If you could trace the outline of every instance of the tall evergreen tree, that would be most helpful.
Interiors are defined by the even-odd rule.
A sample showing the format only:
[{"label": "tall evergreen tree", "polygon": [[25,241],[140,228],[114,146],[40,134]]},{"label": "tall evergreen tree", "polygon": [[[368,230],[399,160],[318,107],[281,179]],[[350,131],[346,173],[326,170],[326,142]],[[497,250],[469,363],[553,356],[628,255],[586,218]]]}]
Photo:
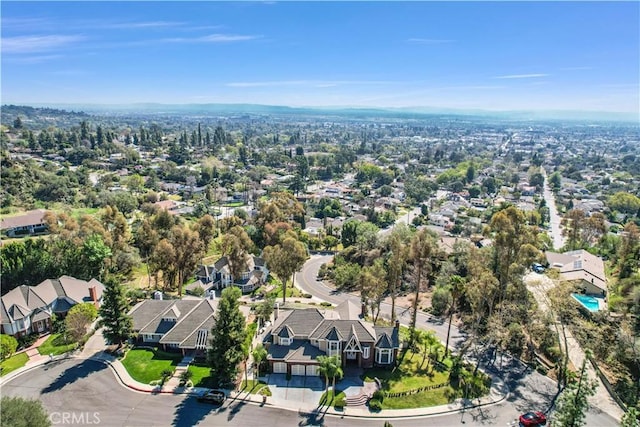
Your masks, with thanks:
[{"label": "tall evergreen tree", "polygon": [[102,318],[101,323],[104,328],[103,334],[109,341],[121,344],[129,338],[132,332],[132,318],[127,313],[129,309],[123,286],[115,278],[108,278],[105,282],[105,288],[103,296],[103,302],[99,312]]},{"label": "tall evergreen tree", "polygon": [[238,365],[245,356],[243,346],[246,336],[245,319],[239,308],[240,289],[236,287],[231,287],[223,290],[221,298],[218,304],[218,309],[215,315],[215,324],[211,331],[211,347],[208,353],[208,362],[211,369],[211,375],[217,387],[231,387],[238,372]]}]

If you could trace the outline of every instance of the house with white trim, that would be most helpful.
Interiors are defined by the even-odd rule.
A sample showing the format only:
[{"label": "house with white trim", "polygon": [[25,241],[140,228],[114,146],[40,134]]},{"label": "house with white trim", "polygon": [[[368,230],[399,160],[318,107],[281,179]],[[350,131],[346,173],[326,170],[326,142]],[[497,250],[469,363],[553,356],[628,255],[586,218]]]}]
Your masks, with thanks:
[{"label": "house with white trim", "polygon": [[358,308],[350,301],[345,301],[334,310],[298,309],[280,312],[276,310],[276,318],[273,325],[265,334],[263,343],[268,353],[267,359],[272,373],[287,373],[291,375],[310,376],[319,375],[319,365],[317,358],[322,355],[338,355],[344,367],[350,366],[362,368],[370,368],[374,366],[393,367],[396,362],[400,346],[398,321],[394,327],[376,327],[360,318]]},{"label": "house with white trim", "polygon": [[228,257],[224,256],[219,259],[212,265],[201,265],[195,277],[204,284],[211,283],[211,286],[205,287],[205,291],[209,288],[213,288],[217,290],[225,288],[232,285],[239,287],[243,293],[251,292],[259,287],[266,282],[269,272],[264,259],[250,254],[248,259],[247,266],[245,270],[239,278],[234,278],[231,273]]},{"label": "house with white trim", "polygon": [[34,333],[42,334],[48,332],[52,325],[52,316],[64,317],[71,307],[80,303],[93,302],[98,308],[101,304],[105,285],[93,278],[89,282],[68,276],[63,276],[58,279],[48,279],[35,286],[22,285],[13,289],[1,297],[0,320],[2,333],[15,336],[22,336]]}]

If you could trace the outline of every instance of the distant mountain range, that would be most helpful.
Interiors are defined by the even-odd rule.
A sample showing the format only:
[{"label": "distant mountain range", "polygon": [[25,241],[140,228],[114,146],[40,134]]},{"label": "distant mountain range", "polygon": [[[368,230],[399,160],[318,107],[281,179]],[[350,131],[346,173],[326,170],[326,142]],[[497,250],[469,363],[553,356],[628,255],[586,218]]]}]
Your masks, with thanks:
[{"label": "distant mountain range", "polygon": [[545,111],[493,111],[476,109],[471,110],[435,108],[429,107],[381,108],[371,107],[297,107],[251,104],[171,104],[149,103],[119,104],[66,104],[62,103],[52,104],[43,103],[30,105],[34,107],[51,108],[99,114],[127,114],[136,113],[145,114],[186,115],[215,114],[224,115],[235,114],[278,115],[335,116],[361,118],[380,118],[417,119],[429,117],[434,118],[475,118],[523,121],[560,120],[583,121],[608,121],[640,123],[640,117],[635,113],[551,110]]}]

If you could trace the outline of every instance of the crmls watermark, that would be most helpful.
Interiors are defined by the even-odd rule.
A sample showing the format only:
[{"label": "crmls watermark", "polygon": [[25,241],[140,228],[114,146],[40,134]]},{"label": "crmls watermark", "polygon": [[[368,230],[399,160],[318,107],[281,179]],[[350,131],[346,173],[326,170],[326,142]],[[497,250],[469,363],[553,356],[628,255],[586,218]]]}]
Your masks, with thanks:
[{"label": "crmls watermark", "polygon": [[100,412],[54,412],[49,415],[49,419],[53,425],[96,425],[100,424]]}]

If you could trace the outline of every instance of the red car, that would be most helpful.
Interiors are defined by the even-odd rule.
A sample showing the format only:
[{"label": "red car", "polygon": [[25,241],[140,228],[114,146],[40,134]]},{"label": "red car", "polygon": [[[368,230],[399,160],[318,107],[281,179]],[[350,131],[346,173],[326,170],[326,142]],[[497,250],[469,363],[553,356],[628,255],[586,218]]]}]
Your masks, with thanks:
[{"label": "red car", "polygon": [[520,426],[527,427],[533,427],[542,426],[546,425],[547,421],[546,417],[544,413],[539,411],[534,412],[528,412],[520,415],[519,420]]}]

